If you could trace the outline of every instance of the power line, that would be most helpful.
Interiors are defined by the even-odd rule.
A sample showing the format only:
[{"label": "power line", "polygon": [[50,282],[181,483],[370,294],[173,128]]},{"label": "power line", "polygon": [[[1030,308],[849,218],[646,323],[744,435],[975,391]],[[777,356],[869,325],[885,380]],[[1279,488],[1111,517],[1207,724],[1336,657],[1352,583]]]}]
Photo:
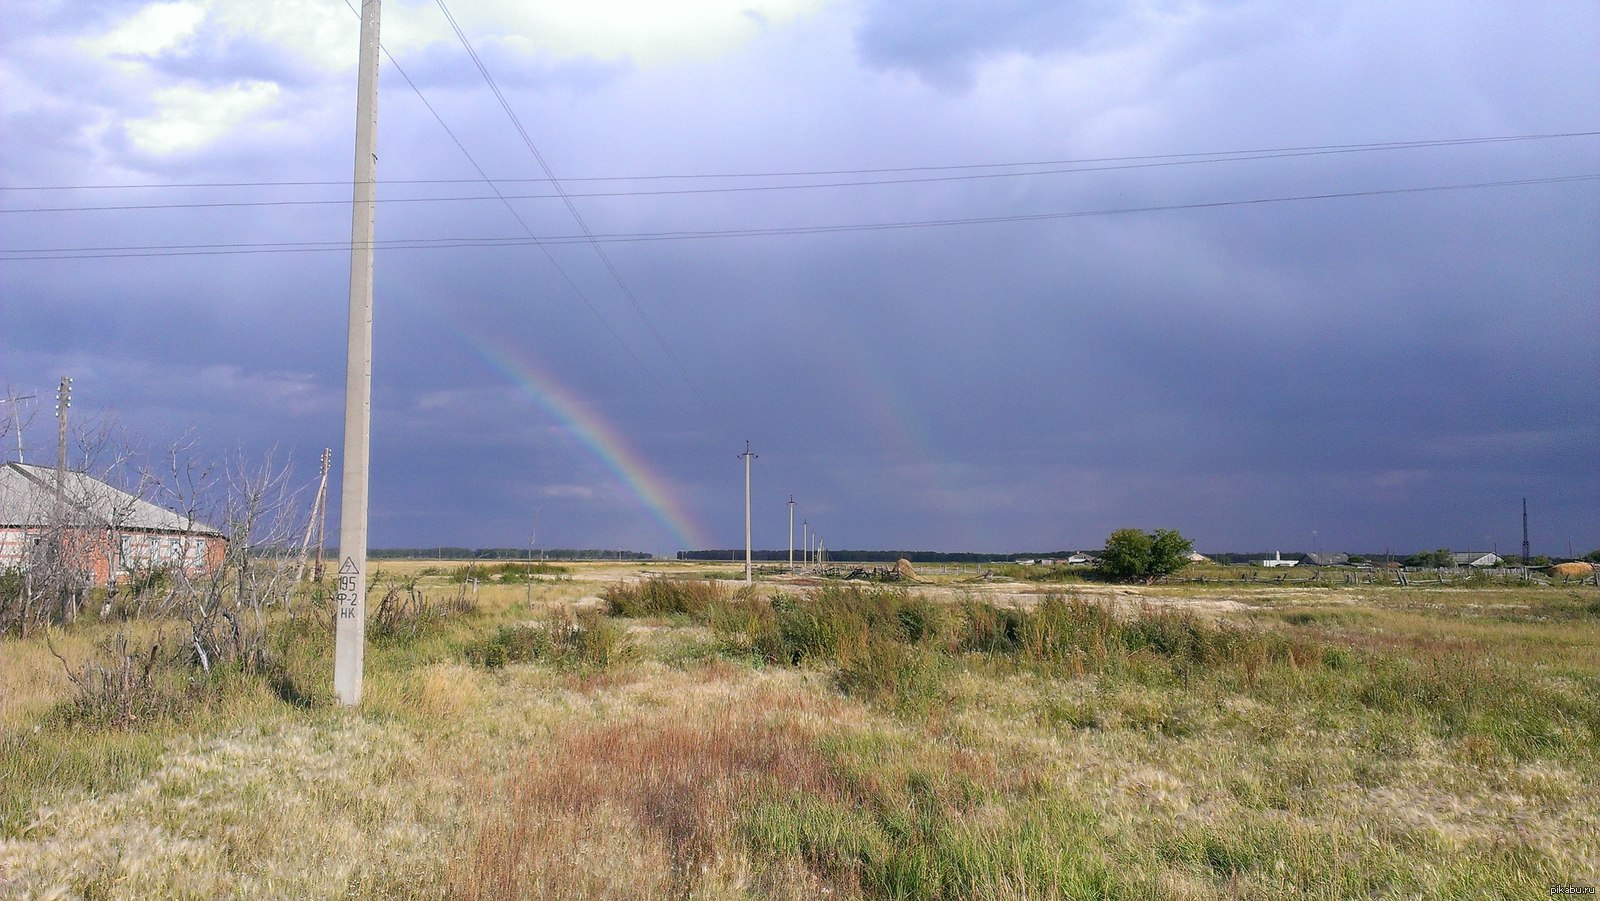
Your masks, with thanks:
[{"label": "power line", "polygon": [[590,245],[617,286],[693,392],[704,402],[708,402],[682,362],[664,339],[659,330],[644,310],[609,256],[604,250],[575,204],[562,187],[550,167],[453,15],[444,0],[435,1],[466,51],[551,185],[560,196],[569,213],[587,238]]},{"label": "power line", "polygon": [[[659,190],[593,190],[589,192],[558,192],[554,194],[504,194],[499,188],[507,179],[475,181],[465,184],[488,184],[494,195],[447,195],[443,197],[379,197],[379,203],[465,203],[496,199],[510,207],[509,200],[565,200],[576,197],[679,197],[703,194],[752,194],[769,190],[814,190],[841,187],[871,187],[1008,178],[1025,178],[1055,174],[1097,173],[1151,168],[1269,160],[1317,155],[1300,154],[1254,155],[1250,157],[1227,157],[1127,165],[1103,166],[1005,173],[963,174],[863,181],[807,182],[803,184],[759,184],[755,186],[689,187]],[[0,211],[4,213],[105,213],[109,211],[147,210],[209,210],[250,206],[343,206],[350,201],[326,200],[214,200],[210,202],[166,203],[124,203],[120,205],[83,206],[32,206]],[[511,210],[519,223],[523,218]]]},{"label": "power line", "polygon": [[[379,48],[390,63],[461,152],[468,162],[495,194],[534,245],[538,246],[550,264],[570,289],[594,315],[634,362],[666,395],[671,396],[661,381],[617,331],[549,250],[488,176],[464,144],[424,95],[420,89],[384,46],[380,43]],[[360,13],[349,1],[345,0],[347,6],[359,19]]]},{"label": "power line", "polygon": [[[1182,165],[1189,161],[1216,162],[1244,159],[1324,155],[1466,146],[1600,136],[1600,130],[1401,141],[1315,145],[1045,160],[844,169],[562,177],[561,183],[774,178],[801,178],[931,172],[949,172],[1023,167],[1068,166],[1173,161],[1171,165]],[[0,191],[49,191],[199,188],[230,188],[347,186],[347,181],[290,180],[284,181],[184,182],[161,183],[18,186],[0,186]],[[504,183],[549,183],[551,178],[490,178],[480,172],[481,179],[385,179],[378,182],[383,185],[476,184],[485,182]],[[1108,171],[1119,167],[1109,166],[1085,171]],[[420,96],[421,92],[407,76],[406,80]],[[1023,171],[1014,175],[1051,174]],[[866,181],[861,184],[895,183]]]},{"label": "power line", "polygon": [[[1559,176],[1485,182],[1406,187],[1083,210],[889,222],[746,228],[547,236],[542,238],[510,237],[461,237],[398,239],[373,242],[378,250],[412,250],[513,247],[530,244],[555,245],[586,243],[634,243],[725,238],[791,236],[998,224],[1118,216],[1146,213],[1207,210],[1290,203],[1600,181],[1600,172]],[[252,253],[292,253],[348,250],[349,242],[263,242],[70,248],[38,248],[0,252],[0,261],[225,255]]]}]

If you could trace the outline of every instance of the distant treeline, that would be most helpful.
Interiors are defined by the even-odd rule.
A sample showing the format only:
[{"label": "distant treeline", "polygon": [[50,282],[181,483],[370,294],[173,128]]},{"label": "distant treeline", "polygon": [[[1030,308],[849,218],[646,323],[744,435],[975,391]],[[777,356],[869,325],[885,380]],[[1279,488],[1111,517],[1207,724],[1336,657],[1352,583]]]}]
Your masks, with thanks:
[{"label": "distant treeline", "polygon": [[427,548],[386,548],[369,550],[368,557],[374,559],[424,559],[428,558],[455,559],[523,560],[531,557],[552,560],[653,560],[655,555],[645,552],[610,549],[534,549],[530,552],[529,548],[495,548],[431,547]]},{"label": "distant treeline", "polygon": [[[829,560],[857,562],[894,562],[902,558],[914,563],[972,563],[1013,562],[1017,560],[1047,558],[1064,559],[1072,555],[1074,551],[1002,554],[989,553],[879,550],[825,549]],[[744,549],[711,549],[713,550],[679,551],[676,557],[681,560],[726,561],[744,561]],[[768,562],[788,562],[789,550],[752,550],[752,560]],[[796,561],[802,557],[798,548],[795,553]]]}]

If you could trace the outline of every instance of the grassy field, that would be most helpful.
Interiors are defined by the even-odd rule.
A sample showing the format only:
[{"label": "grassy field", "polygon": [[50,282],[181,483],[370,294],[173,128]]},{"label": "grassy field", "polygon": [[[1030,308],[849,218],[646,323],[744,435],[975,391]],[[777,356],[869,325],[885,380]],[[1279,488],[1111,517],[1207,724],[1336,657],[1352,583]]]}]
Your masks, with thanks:
[{"label": "grassy field", "polygon": [[1591,586],[1163,586],[1129,589],[1082,583],[976,583],[963,571],[894,589],[779,576],[743,592],[719,564],[559,564],[540,570],[434,561],[382,561],[371,600],[364,703],[346,710],[331,703],[331,619],[310,596],[270,620],[261,664],[202,672],[181,659],[186,623],[81,623],[50,638],[81,677],[86,663],[133,661],[131,691],[85,692],[39,636],[0,644],[0,896],[104,898],[186,897],[880,899],[1547,897],[1553,885],[1600,886],[1600,592]]}]

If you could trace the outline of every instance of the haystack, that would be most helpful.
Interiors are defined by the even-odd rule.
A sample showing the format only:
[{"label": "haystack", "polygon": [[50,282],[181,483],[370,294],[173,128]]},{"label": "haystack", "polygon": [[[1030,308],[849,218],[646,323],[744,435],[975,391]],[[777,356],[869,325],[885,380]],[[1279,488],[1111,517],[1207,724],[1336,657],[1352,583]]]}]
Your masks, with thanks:
[{"label": "haystack", "polygon": [[1593,564],[1583,561],[1574,561],[1552,565],[1549,571],[1551,575],[1565,579],[1581,579],[1586,578],[1593,574],[1594,570]]},{"label": "haystack", "polygon": [[910,581],[914,581],[918,579],[911,563],[906,558],[899,558],[896,563],[896,570],[901,578]]}]

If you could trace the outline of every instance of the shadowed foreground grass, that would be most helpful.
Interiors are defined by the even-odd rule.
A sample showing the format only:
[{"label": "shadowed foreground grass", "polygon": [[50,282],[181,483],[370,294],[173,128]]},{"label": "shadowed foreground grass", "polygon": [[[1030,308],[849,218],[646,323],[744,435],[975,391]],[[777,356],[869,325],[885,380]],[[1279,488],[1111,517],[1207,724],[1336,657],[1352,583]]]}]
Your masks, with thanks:
[{"label": "shadowed foreground grass", "polygon": [[[1314,603],[1257,592],[1233,621],[1191,616],[1168,586],[1125,615],[1067,593],[1015,610],[972,596],[948,604],[912,592],[834,585],[776,597],[711,581],[655,579],[614,583],[603,591],[611,616],[570,607],[587,589],[565,579],[484,587],[470,596],[444,571],[405,586],[423,596],[391,604],[388,623],[373,632],[363,707],[340,710],[327,697],[331,637],[321,612],[271,623],[272,667],[200,676],[162,655],[161,704],[132,722],[85,703],[48,676],[31,643],[6,642],[5,685],[28,685],[28,702],[9,707],[0,741],[0,894],[112,897],[712,898],[1011,899],[1107,897],[1527,897],[1557,884],[1600,884],[1600,837],[1592,823],[1600,791],[1599,614],[1589,594],[1532,589],[1470,599],[1437,593],[1329,590]],[[93,625],[59,638],[76,661],[124,627]]]}]

